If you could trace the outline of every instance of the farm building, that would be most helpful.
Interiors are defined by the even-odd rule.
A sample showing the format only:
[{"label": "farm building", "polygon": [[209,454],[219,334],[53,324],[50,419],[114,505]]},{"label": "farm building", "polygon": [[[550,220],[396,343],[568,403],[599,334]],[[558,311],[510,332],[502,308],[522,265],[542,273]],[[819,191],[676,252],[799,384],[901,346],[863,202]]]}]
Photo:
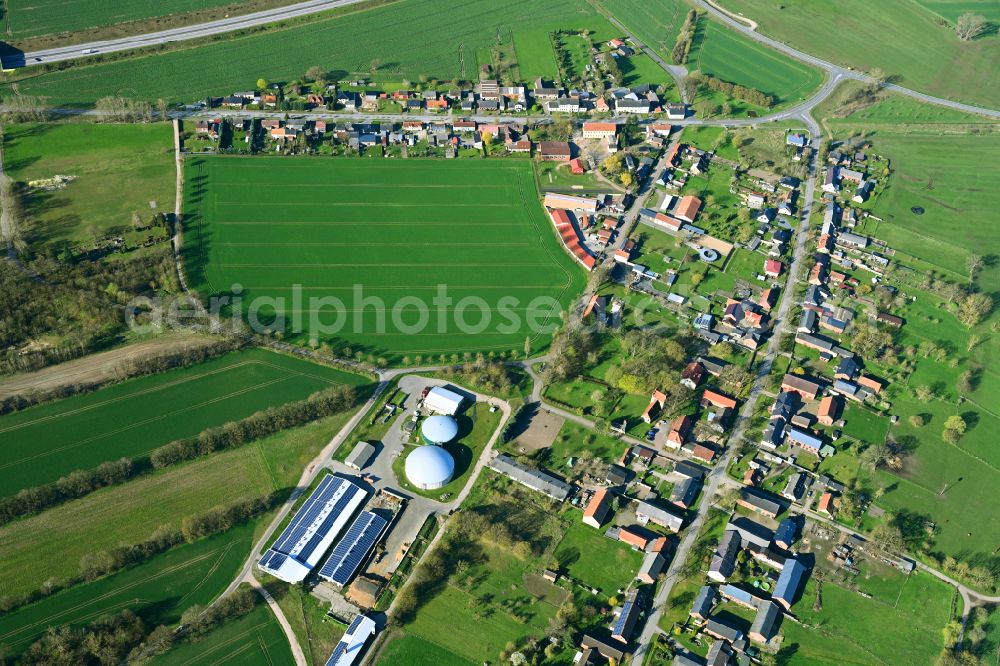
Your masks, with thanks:
[{"label": "farm building", "polygon": [[694,196],[689,195],[681,198],[674,211],[674,217],[678,218],[689,223],[693,223],[702,205],[702,201],[698,198]]},{"label": "farm building", "polygon": [[699,591],[695,599],[689,614],[690,616],[703,621],[710,617],[711,611],[717,600],[717,596],[716,589],[709,585],[705,585]]},{"label": "farm building", "polygon": [[572,486],[552,475],[524,465],[504,454],[499,454],[488,464],[489,468],[514,480],[529,488],[542,493],[558,501],[565,501],[572,490]]},{"label": "farm building", "polygon": [[358,442],[355,447],[345,461],[346,465],[360,471],[362,469],[367,466],[375,452],[375,447],[371,444],[367,442]]},{"label": "farm building", "polygon": [[424,406],[430,411],[449,416],[454,416],[460,408],[463,402],[463,397],[457,393],[442,387],[432,387],[424,399]]},{"label": "farm building", "polygon": [[286,582],[297,583],[305,579],[339,535],[355,512],[367,498],[369,492],[349,479],[328,474],[301,506],[283,532],[258,562],[258,566],[264,571]]},{"label": "farm building", "polygon": [[788,558],[782,568],[772,596],[773,600],[782,605],[787,611],[792,606],[796,599],[802,584],[807,574],[807,569],[800,561],[794,558]]},{"label": "farm building", "polygon": [[599,528],[606,519],[611,506],[611,495],[607,488],[599,488],[593,495],[584,512],[582,522],[595,528]]},{"label": "farm building", "polygon": [[587,213],[593,213],[597,211],[598,207],[598,200],[594,198],[582,197],[549,192],[545,194],[543,201],[543,206],[550,209],[557,210],[568,210],[581,211]]},{"label": "farm building", "polygon": [[320,569],[319,577],[342,587],[348,583],[371,553],[388,526],[388,519],[371,511],[363,511],[337,543]]},{"label": "farm building", "polygon": [[547,141],[540,141],[538,151],[540,156],[543,161],[561,161],[568,162],[571,158],[571,148],[569,142]]},{"label": "farm building", "polygon": [[777,626],[782,614],[779,606],[770,601],[764,601],[758,605],[756,614],[748,634],[750,640],[761,643],[765,643],[771,639],[776,633]]},{"label": "farm building", "polygon": [[366,643],[376,632],[376,623],[365,615],[358,615],[354,619],[327,661],[325,666],[352,666]]}]

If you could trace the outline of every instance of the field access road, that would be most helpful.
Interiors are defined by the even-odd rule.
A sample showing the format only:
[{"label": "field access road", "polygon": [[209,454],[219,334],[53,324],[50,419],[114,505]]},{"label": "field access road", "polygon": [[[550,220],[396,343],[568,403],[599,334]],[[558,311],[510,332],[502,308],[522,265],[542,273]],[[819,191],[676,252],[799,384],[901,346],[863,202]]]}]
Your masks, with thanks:
[{"label": "field access road", "polygon": [[[95,55],[124,51],[211,36],[309,15],[357,3],[363,0],[309,0],[295,4],[188,26],[174,28],[145,34],[60,47],[24,53],[24,66],[58,62]],[[15,64],[6,62],[5,65]]]},{"label": "field access road", "polygon": [[[866,74],[824,60],[798,50],[782,42],[762,34],[754,29],[758,25],[748,19],[743,19],[720,8],[712,2],[705,0],[692,0],[695,5],[709,13],[728,27],[739,32],[757,42],[791,57],[826,71],[830,79],[851,79],[873,83],[874,79]],[[914,98],[920,101],[1000,119],[1000,111],[962,103],[929,95],[891,83],[886,83],[885,88]],[[810,101],[817,99],[815,94]],[[750,27],[747,22],[751,23],[754,27]]]},{"label": "field access road", "polygon": [[707,517],[709,510],[725,482],[729,462],[738,444],[744,437],[759,398],[763,391],[765,381],[780,350],[779,343],[781,337],[796,324],[788,317],[793,301],[794,287],[806,256],[810,214],[815,195],[815,184],[818,172],[819,136],[812,118],[805,118],[810,124],[812,149],[799,226],[796,235],[792,261],[787,273],[780,304],[773,316],[775,323],[763,357],[758,361],[756,377],[749,394],[742,407],[737,421],[729,438],[726,450],[707,475],[704,484],[703,495],[692,521],[687,527],[676,550],[663,582],[654,598],[651,611],[637,641],[632,663],[642,664],[654,636],[659,630],[658,624],[668,597],[688,558]]}]

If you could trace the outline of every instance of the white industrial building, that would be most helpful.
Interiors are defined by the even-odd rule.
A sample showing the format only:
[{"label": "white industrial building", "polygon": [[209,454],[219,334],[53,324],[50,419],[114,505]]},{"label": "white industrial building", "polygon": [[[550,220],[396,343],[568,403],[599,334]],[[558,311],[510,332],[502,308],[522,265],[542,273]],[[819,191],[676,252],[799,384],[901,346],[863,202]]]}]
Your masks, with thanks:
[{"label": "white industrial building", "polygon": [[464,399],[462,396],[455,392],[442,387],[434,387],[428,393],[424,400],[424,406],[431,411],[449,416],[454,416],[460,408]]}]

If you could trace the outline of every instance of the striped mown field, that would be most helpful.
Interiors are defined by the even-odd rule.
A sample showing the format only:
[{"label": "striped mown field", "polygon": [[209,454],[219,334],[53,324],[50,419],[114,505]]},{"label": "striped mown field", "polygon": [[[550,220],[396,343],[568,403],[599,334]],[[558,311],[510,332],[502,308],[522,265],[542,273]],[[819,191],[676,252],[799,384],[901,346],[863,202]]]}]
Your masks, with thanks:
[{"label": "striped mown field", "polygon": [[329,343],[336,348],[394,357],[404,354],[422,355],[425,360],[469,352],[522,352],[528,336],[534,351],[546,347],[559,320],[558,309],[565,309],[583,288],[584,273],[561,247],[540,204],[530,162],[519,160],[390,160],[209,157],[191,159],[186,163],[185,220],[188,271],[193,285],[206,295],[230,293],[239,284],[245,314],[262,303],[258,321],[285,330],[286,338]]},{"label": "striped mown field", "polygon": [[306,398],[312,393],[341,384],[361,385],[368,381],[362,377],[273,352],[257,349],[237,352],[193,366],[127,381],[107,388],[0,417],[0,495],[11,495],[22,489],[52,482],[76,469],[89,469],[111,459],[140,457],[173,440],[194,436],[204,429],[241,419],[266,408]]}]

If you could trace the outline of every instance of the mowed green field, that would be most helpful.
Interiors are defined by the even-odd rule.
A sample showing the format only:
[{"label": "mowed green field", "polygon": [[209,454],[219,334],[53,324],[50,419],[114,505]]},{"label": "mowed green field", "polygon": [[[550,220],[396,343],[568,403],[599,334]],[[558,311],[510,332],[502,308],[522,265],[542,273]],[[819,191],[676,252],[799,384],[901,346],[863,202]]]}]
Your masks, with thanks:
[{"label": "mowed green field", "polygon": [[[206,295],[226,292],[242,284],[243,312],[262,302],[262,321],[279,311],[285,314],[286,339],[315,340],[392,358],[402,354],[435,355],[482,351],[523,351],[525,338],[530,336],[534,352],[547,346],[551,332],[537,332],[531,321],[553,328],[560,322],[554,306],[543,306],[535,299],[555,299],[563,309],[581,292],[585,273],[562,247],[540,205],[529,161],[485,160],[328,160],[210,157],[186,162],[185,216],[188,271],[196,288]],[[438,298],[443,292],[451,303]]]},{"label": "mowed green field", "polygon": [[[825,60],[867,71],[878,66],[886,75],[899,76],[898,84],[933,95],[996,108],[1000,105],[1000,37],[995,32],[970,42],[960,42],[950,25],[944,22],[939,14],[945,12],[951,17],[972,9],[996,17],[996,3],[988,3],[993,9],[982,9],[977,1],[935,2],[913,2],[909,0],[844,0],[836,3],[795,0],[777,3],[772,0],[724,0],[721,4],[727,9],[741,13],[758,22],[761,32]],[[933,11],[924,8],[935,4]]]},{"label": "mowed green field", "polygon": [[82,241],[101,236],[118,227],[130,230],[132,212],[138,212],[147,222],[155,212],[169,213],[174,211],[175,173],[171,125],[164,123],[135,125],[123,124],[65,123],[32,123],[5,127],[3,152],[5,172],[15,180],[23,182],[61,175],[75,178],[62,189],[49,192],[36,192],[28,197],[28,207],[34,222],[27,231],[30,238],[41,242]]},{"label": "mowed green field", "polygon": [[619,21],[640,40],[667,61],[671,62],[670,55],[690,7],[681,0],[599,0],[600,6]]},{"label": "mowed green field", "polygon": [[141,616],[149,626],[178,622],[184,609],[192,605],[209,603],[228,585],[250,552],[253,542],[254,523],[247,523],[215,536],[189,544],[182,545],[134,567],[113,575],[73,587],[0,616],[0,642],[10,654],[19,654],[51,627],[67,625],[78,626],[84,625],[103,615],[129,608]]},{"label": "mowed green field", "polygon": [[233,4],[231,0],[118,0],[111,2],[104,0],[4,0],[4,18],[7,22],[7,35],[17,40],[42,35],[80,30],[113,24],[184,13],[211,7]]},{"label": "mowed green field", "polygon": [[921,5],[952,23],[955,23],[960,15],[969,12],[985,17],[990,23],[1000,21],[1000,4],[994,0],[915,0]]},{"label": "mowed green field", "polygon": [[584,0],[511,0],[500,4],[492,0],[466,0],[458,12],[450,0],[404,0],[372,9],[348,7],[336,13],[321,15],[310,23],[186,48],[174,52],[30,76],[17,85],[22,94],[47,96],[54,105],[87,105],[104,96],[118,94],[152,100],[191,101],[253,87],[258,78],[281,81],[300,77],[313,65],[328,69],[336,80],[355,72],[369,75],[373,61],[378,60],[377,80],[401,81],[404,77],[415,82],[421,75],[442,80],[477,78],[477,49],[493,46],[499,37],[508,45],[517,29],[560,21],[572,25],[576,16],[591,17],[596,13]]},{"label": "mowed green field", "polygon": [[156,666],[289,666],[295,663],[286,637],[269,607],[260,602],[255,609],[245,616],[227,622],[194,643],[183,644],[150,662]]},{"label": "mowed green field", "polygon": [[711,20],[701,20],[693,41],[688,66],[689,71],[697,69],[717,78],[757,90],[774,96],[779,104],[796,101],[807,97],[822,84],[823,78],[821,71],[799,62],[755,42]]},{"label": "mowed green field", "polygon": [[11,495],[22,489],[48,483],[76,469],[90,469],[103,462],[123,457],[136,458],[176,439],[194,436],[204,429],[240,419],[265,408],[305,398],[317,391],[341,384],[361,386],[366,378],[268,351],[256,349],[231,353],[198,365],[135,379],[97,391],[0,417],[0,495]]}]

